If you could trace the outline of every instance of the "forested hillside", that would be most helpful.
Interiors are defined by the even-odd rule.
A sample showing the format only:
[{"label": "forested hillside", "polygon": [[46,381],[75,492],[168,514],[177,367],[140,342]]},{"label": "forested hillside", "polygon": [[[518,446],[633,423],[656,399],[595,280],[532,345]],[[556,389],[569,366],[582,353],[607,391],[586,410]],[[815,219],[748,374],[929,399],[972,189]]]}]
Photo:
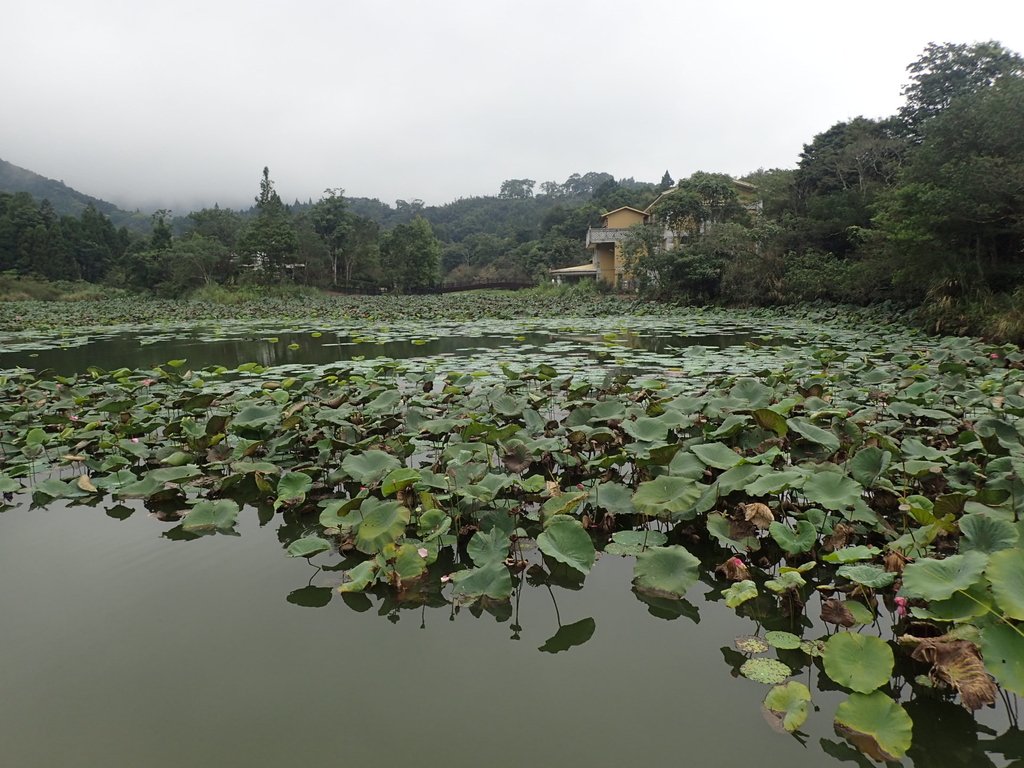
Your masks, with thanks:
[{"label": "forested hillside", "polygon": [[[180,295],[209,284],[290,282],[343,290],[415,292],[448,280],[547,279],[547,269],[585,262],[584,233],[608,210],[627,205],[645,209],[665,190],[675,188],[655,205],[656,227],[638,227],[624,244],[633,286],[656,298],[696,303],[781,304],[812,300],[865,303],[890,300],[919,308],[919,317],[936,330],[968,331],[1000,338],[1024,339],[1024,59],[996,42],[931,45],[909,66],[904,105],[895,115],[844,120],[808,140],[795,168],[759,170],[745,176],[760,207],[740,198],[733,180],[711,168],[674,182],[667,170],[659,183],[617,179],[604,172],[575,173],[563,181],[504,180],[492,196],[464,198],[438,207],[401,199],[392,204],[327,190],[319,201],[285,205],[265,168],[251,210],[210,208],[173,219],[166,210],[153,214],[145,235],[115,229],[110,209],[57,183],[39,184],[38,193],[0,194],[0,269],[23,274],[76,278],[165,295]],[[32,184],[34,175],[5,163],[0,169]],[[671,247],[666,247],[665,228],[672,232]]]}]

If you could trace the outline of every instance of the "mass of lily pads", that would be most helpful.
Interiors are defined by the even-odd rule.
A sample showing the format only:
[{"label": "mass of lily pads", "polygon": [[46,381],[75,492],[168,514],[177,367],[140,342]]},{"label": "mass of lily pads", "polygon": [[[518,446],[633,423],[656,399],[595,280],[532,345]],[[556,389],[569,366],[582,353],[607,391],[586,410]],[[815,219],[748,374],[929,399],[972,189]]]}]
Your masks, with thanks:
[{"label": "mass of lily pads", "polygon": [[[327,561],[340,573],[342,595],[370,592],[413,603],[428,591],[454,605],[494,607],[508,602],[522,580],[566,568],[584,578],[600,557],[633,557],[632,590],[660,610],[685,610],[687,593],[700,581],[715,585],[711,596],[752,621],[752,634],[734,640],[737,673],[767,686],[763,707],[780,729],[799,735],[816,696],[796,675],[813,666],[848,696],[827,716],[853,745],[876,760],[899,760],[911,745],[912,722],[901,700],[922,693],[954,699],[971,711],[998,703],[1016,717],[1015,694],[1024,694],[1024,432],[1024,353],[960,338],[930,339],[865,313],[847,323],[810,311],[788,317],[747,316],[772,335],[804,338],[800,350],[772,351],[739,370],[706,365],[701,376],[682,361],[670,375],[656,366],[570,361],[567,365],[497,357],[491,367],[455,369],[383,358],[283,370],[258,366],[190,368],[186,359],[144,369],[90,370],[66,376],[17,368],[0,377],[0,489],[8,496],[31,493],[33,500],[140,500],[187,537],[231,532],[247,504],[291,517],[300,533],[286,545],[289,555]],[[662,309],[682,326],[698,314]]]}]

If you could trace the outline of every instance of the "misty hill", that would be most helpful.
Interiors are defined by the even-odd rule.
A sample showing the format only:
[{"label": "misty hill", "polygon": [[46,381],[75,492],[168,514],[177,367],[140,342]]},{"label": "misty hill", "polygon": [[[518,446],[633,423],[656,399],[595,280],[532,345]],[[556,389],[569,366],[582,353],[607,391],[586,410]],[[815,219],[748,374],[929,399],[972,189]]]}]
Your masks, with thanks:
[{"label": "misty hill", "polygon": [[145,213],[124,211],[112,203],[87,195],[72,188],[59,181],[48,178],[0,159],[0,192],[14,193],[23,192],[30,194],[36,201],[48,200],[58,214],[78,217],[90,205],[109,218],[116,227],[124,226],[130,229],[148,232],[150,227],[150,215]]}]

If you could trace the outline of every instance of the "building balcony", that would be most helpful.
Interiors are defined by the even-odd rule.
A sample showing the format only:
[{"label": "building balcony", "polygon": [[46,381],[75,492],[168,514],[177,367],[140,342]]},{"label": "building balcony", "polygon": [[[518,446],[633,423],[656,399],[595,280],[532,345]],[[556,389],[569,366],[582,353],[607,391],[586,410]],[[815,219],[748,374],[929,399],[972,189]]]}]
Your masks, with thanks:
[{"label": "building balcony", "polygon": [[589,248],[593,245],[604,243],[615,243],[623,241],[630,230],[629,228],[592,228],[588,229],[586,237],[586,247]]}]

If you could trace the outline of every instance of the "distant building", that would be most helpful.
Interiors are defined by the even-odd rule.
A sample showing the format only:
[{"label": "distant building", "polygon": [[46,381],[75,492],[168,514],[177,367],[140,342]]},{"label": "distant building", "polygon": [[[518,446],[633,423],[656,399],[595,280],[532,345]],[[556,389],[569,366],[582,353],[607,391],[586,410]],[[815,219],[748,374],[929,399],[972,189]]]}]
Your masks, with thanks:
[{"label": "distant building", "polygon": [[[592,252],[592,259],[590,263],[564,268],[548,270],[553,282],[578,282],[585,279],[595,279],[608,285],[625,288],[629,286],[630,277],[625,267],[622,245],[631,227],[640,224],[651,226],[659,226],[654,210],[665,197],[674,193],[679,187],[674,187],[663,193],[644,210],[625,206],[603,214],[601,226],[589,228],[586,236],[585,247]],[[755,185],[733,179],[733,184],[740,202],[750,212],[758,215],[762,206]],[[676,235],[670,227],[663,226],[664,247],[669,251],[678,244]],[[699,227],[703,231],[704,221]]]}]

